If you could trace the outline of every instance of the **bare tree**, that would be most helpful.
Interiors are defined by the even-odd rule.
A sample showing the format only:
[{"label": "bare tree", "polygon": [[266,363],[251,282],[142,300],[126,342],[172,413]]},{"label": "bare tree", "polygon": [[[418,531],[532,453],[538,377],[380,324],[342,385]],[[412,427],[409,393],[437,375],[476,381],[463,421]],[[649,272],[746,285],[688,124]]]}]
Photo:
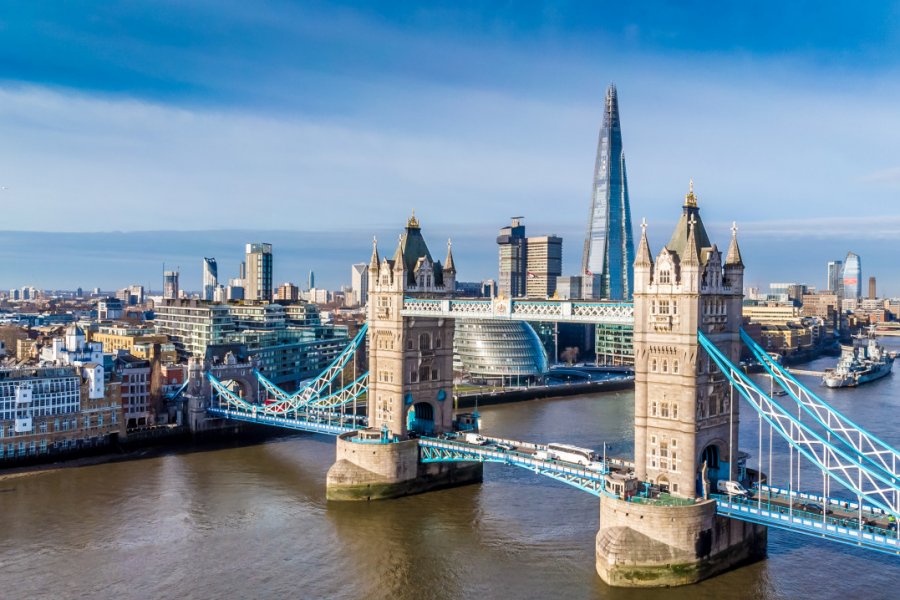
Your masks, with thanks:
[{"label": "bare tree", "polygon": [[576,346],[577,347],[566,347],[560,355],[560,358],[564,361],[569,365],[572,365],[578,361],[580,353],[580,348]]}]

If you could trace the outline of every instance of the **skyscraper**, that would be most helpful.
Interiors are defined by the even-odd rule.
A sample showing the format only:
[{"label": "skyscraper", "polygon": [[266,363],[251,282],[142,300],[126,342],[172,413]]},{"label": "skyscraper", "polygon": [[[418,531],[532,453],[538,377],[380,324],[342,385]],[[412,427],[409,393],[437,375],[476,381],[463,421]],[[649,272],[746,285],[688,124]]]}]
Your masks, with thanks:
[{"label": "skyscraper", "polygon": [[218,284],[217,269],[217,263],[215,258],[211,258],[203,257],[203,286],[202,291],[204,300],[209,301],[214,300],[215,291]]},{"label": "skyscraper", "polygon": [[524,296],[526,289],[526,276],[527,244],[525,234],[525,227],[522,223],[523,217],[513,217],[510,225],[501,229],[497,238],[497,243],[499,247],[499,274],[498,293],[509,298]]},{"label": "skyscraper", "polygon": [[841,294],[843,271],[843,261],[828,261],[827,282],[827,290],[840,296]]},{"label": "skyscraper", "polygon": [[844,262],[842,279],[843,285],[843,298],[848,299],[859,299],[862,295],[862,284],[861,261],[860,257],[853,252],[849,252]]},{"label": "skyscraper", "polygon": [[582,271],[585,276],[594,277],[593,296],[615,300],[630,300],[633,293],[633,276],[634,248],[624,155],[621,132],[616,87],[611,84],[607,90],[603,124],[600,132],[595,165],[590,214],[583,252]]},{"label": "skyscraper", "polygon": [[179,295],[179,271],[165,271],[164,276],[163,297],[166,299],[176,299]]},{"label": "skyscraper", "polygon": [[272,245],[268,243],[252,243],[246,245],[246,280],[244,293],[247,300],[258,300],[271,301],[273,296],[273,264]]},{"label": "skyscraper", "polygon": [[365,306],[368,295],[368,266],[365,262],[352,265],[351,275],[352,305],[359,306]]},{"label": "skyscraper", "polygon": [[557,278],[561,276],[562,270],[562,238],[551,235],[549,236],[533,237],[527,238],[527,253],[526,296],[530,298],[547,298],[553,295],[556,290]]},{"label": "skyscraper", "polygon": [[868,299],[877,299],[876,279],[874,276],[870,276],[868,286]]}]

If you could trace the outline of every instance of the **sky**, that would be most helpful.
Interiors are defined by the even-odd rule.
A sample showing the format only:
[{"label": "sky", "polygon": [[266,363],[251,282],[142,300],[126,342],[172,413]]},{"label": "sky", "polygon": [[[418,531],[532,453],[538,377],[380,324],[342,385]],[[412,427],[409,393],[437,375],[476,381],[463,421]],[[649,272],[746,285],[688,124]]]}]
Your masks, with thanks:
[{"label": "sky", "polygon": [[562,234],[566,272],[577,273],[589,208],[591,180],[606,85],[617,85],[634,223],[646,217],[653,250],[667,240],[691,177],[710,233],[725,246],[731,221],[737,221],[750,285],[789,280],[823,286],[826,263],[852,250],[862,256],[864,276],[877,275],[882,293],[899,296],[900,176],[900,2],[792,3],[622,2],[332,2],[135,0],[127,2],[11,2],[0,14],[0,286],[119,288],[131,282],[158,285],[162,264],[182,266],[185,287],[199,288],[201,256],[217,256],[222,278],[235,276],[244,242],[273,241],[276,280],[300,282],[311,269],[328,288],[349,283],[350,263],[368,260],[374,234],[383,253],[392,251],[407,216],[414,208],[434,254],[442,257],[449,236],[463,281],[496,277],[496,232],[513,215],[524,215],[529,234]]}]

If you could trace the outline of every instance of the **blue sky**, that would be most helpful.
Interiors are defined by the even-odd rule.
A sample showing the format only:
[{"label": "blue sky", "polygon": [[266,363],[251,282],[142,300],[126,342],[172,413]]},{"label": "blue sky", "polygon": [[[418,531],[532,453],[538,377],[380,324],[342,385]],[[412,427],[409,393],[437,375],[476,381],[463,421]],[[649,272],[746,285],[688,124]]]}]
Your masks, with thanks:
[{"label": "blue sky", "polygon": [[[498,2],[409,3],[171,2],[25,2],[8,4],[0,15],[0,194],[6,231],[51,232],[237,230],[265,239],[271,231],[317,232],[324,252],[286,251],[276,266],[277,279],[300,281],[310,267],[330,287],[349,281],[349,271],[322,259],[330,249],[367,258],[372,233],[389,249],[408,212],[415,208],[434,247],[453,235],[463,279],[495,277],[495,233],[514,214],[524,214],[530,232],[564,234],[567,271],[576,271],[587,216],[592,167],[606,84],[617,83],[634,219],[648,218],[654,249],[667,239],[689,178],[694,177],[705,219],[722,240],[732,219],[739,222],[751,283],[797,279],[821,286],[825,262],[853,250],[863,256],[864,275],[877,274],[886,293],[900,294],[900,274],[895,257],[900,225],[900,3],[855,4],[810,2],[713,5],[705,2]],[[158,279],[157,268],[121,260],[110,236],[87,236],[76,247],[98,247],[60,274],[41,262],[22,270],[10,235],[0,237],[0,285],[65,286],[89,280],[108,286]],[[174,241],[168,263],[197,261],[184,280],[199,284],[200,258],[213,250]],[[57,238],[34,233],[34,244]],[[247,239],[234,239],[235,257]]]}]

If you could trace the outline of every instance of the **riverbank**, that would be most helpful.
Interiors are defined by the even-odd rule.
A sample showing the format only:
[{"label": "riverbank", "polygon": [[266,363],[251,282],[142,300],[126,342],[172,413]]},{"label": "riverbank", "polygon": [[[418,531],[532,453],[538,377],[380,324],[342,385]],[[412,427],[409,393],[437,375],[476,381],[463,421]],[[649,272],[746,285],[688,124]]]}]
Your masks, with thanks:
[{"label": "riverbank", "polygon": [[127,439],[117,440],[104,446],[79,450],[67,455],[41,455],[25,457],[0,466],[0,482],[21,477],[53,472],[63,469],[145,459],[174,454],[182,454],[258,445],[273,439],[296,436],[299,432],[251,424],[241,424],[241,435],[235,435],[232,429],[204,433],[200,436],[191,434],[186,427],[172,428],[166,435],[160,432],[161,428],[132,432]]}]

